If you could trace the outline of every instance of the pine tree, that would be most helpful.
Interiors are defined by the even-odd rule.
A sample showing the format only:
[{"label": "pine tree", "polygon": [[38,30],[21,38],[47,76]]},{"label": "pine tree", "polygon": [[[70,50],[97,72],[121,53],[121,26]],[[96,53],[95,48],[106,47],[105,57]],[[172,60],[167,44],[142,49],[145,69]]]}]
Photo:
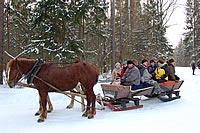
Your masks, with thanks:
[{"label": "pine tree", "polygon": [[31,40],[31,36],[34,34],[30,23],[29,15],[30,13],[28,8],[27,7],[29,3],[28,1],[24,2],[25,1],[12,1],[10,7],[9,3],[6,3],[7,9],[6,7],[6,11],[9,16],[9,18],[7,17],[5,29],[5,39],[4,43],[8,45],[7,46],[5,50],[7,50],[14,55],[16,55],[25,50],[28,46]]},{"label": "pine tree", "polygon": [[186,62],[188,64],[192,61],[190,60],[195,60],[197,61],[200,56],[199,51],[200,53],[200,41],[199,43],[200,37],[199,38],[200,33],[200,29],[199,31],[200,25],[200,6],[200,2],[196,0],[187,0],[186,7],[186,26],[185,28],[186,32],[184,34],[184,39],[183,41],[185,50]]},{"label": "pine tree", "polygon": [[[154,57],[158,58],[162,58],[165,59],[173,54],[173,50],[171,45],[169,45],[167,40],[165,36],[166,32],[166,28],[167,28],[166,24],[164,22],[164,18],[165,14],[162,8],[163,5],[159,3],[161,3],[161,2],[153,0],[150,0],[150,3],[145,5],[144,6],[144,11],[146,18],[146,20],[148,20],[147,24],[146,24],[148,27],[149,28],[146,33],[148,37],[149,41],[149,42],[151,45],[152,53]],[[156,51],[157,52],[152,52],[154,51]]]},{"label": "pine tree", "polygon": [[175,49],[174,56],[176,61],[176,65],[179,66],[187,66],[189,65],[185,64],[185,55],[184,46],[182,38],[181,37],[179,44],[177,45]]}]

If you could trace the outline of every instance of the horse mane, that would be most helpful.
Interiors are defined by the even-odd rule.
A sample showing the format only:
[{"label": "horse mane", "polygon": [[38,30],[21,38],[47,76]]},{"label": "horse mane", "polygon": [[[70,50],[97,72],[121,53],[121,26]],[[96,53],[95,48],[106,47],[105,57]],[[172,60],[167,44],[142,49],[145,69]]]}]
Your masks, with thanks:
[{"label": "horse mane", "polygon": [[22,62],[32,62],[36,61],[36,59],[32,59],[22,58],[17,58],[17,61]]},{"label": "horse mane", "polygon": [[15,59],[11,59],[11,61],[10,59],[6,66],[6,73],[8,73],[9,68],[12,66],[13,62]]},{"label": "horse mane", "polygon": [[12,65],[14,61],[25,62],[32,62],[36,60],[37,59],[32,59],[22,58],[18,58],[16,59],[11,59],[7,64],[6,69],[6,73],[7,73],[9,69]]}]

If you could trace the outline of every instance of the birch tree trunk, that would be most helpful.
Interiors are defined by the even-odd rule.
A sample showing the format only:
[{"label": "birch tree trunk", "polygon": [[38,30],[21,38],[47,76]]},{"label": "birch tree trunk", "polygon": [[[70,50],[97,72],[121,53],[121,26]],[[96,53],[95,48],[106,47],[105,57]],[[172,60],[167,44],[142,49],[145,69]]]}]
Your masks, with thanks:
[{"label": "birch tree trunk", "polygon": [[134,19],[133,17],[134,23],[135,26],[136,20],[137,8],[137,3],[136,5],[137,1],[138,0],[134,0],[134,17],[133,15]]}]

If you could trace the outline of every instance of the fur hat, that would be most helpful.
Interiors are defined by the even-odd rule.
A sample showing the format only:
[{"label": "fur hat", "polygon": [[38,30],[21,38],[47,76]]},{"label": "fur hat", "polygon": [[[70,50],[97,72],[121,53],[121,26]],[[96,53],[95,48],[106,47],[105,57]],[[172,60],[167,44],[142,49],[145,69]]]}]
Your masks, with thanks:
[{"label": "fur hat", "polygon": [[134,64],[132,60],[128,60],[127,62],[127,66],[129,64]]},{"label": "fur hat", "polygon": [[156,61],[162,64],[164,64],[164,62],[161,58],[160,60]]},{"label": "fur hat", "polygon": [[144,59],[142,60],[142,64],[145,62],[147,62],[148,64],[148,60]]},{"label": "fur hat", "polygon": [[150,63],[154,63],[153,62],[155,63],[156,62],[152,59],[151,58]]},{"label": "fur hat", "polygon": [[167,62],[172,63],[176,61],[173,59],[171,59]]}]

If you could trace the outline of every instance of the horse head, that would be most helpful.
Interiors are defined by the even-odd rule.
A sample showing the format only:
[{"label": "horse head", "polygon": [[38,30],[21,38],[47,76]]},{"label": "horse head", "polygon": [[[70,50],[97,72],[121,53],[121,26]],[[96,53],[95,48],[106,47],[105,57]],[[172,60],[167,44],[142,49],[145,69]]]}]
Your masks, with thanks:
[{"label": "horse head", "polygon": [[23,74],[22,73],[20,70],[19,65],[17,59],[12,59],[7,63],[6,70],[6,74],[7,82],[10,88],[13,88],[17,82],[21,79]]}]

